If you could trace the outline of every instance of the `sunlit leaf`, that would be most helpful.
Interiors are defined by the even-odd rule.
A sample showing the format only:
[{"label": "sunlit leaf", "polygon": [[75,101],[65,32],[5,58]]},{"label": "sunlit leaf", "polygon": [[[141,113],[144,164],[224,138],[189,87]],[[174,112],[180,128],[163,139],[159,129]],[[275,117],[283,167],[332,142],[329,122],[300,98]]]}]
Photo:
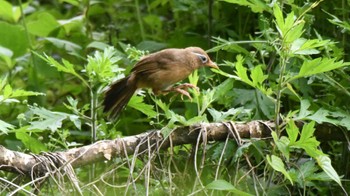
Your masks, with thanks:
[{"label": "sunlit leaf", "polygon": [[23,55],[28,51],[29,45],[28,39],[25,31],[23,27],[22,26],[14,25],[0,21],[0,46],[4,47],[12,51],[15,58]]},{"label": "sunlit leaf", "polygon": [[293,144],[297,139],[299,133],[299,129],[298,128],[295,124],[294,121],[290,120],[287,125],[286,130],[287,134],[291,144]]},{"label": "sunlit leaf", "polygon": [[350,63],[345,63],[342,61],[338,61],[334,58],[317,58],[309,61],[308,60],[304,61],[298,74],[290,79],[291,80],[293,80],[302,77],[310,76],[316,74],[325,72],[340,68],[346,66],[350,65]]},{"label": "sunlit leaf", "polygon": [[7,134],[9,130],[14,129],[15,127],[15,126],[4,121],[0,120],[0,135],[5,134]]},{"label": "sunlit leaf", "polygon": [[54,16],[47,12],[42,12],[44,13],[41,13],[36,16],[37,18],[36,20],[32,20],[27,24],[28,30],[31,34],[44,37],[48,36],[50,32],[59,27],[59,23],[57,21]]},{"label": "sunlit leaf", "polygon": [[341,181],[339,176],[333,167],[331,163],[331,159],[328,156],[324,155],[319,155],[321,156],[317,156],[316,159],[318,164],[329,177],[336,182],[341,186],[342,186]]},{"label": "sunlit leaf", "polygon": [[250,8],[251,8],[252,11],[258,13],[262,13],[264,11],[269,11],[270,9],[268,5],[263,1],[259,0],[221,0],[227,2],[237,4],[242,6],[246,6]]}]

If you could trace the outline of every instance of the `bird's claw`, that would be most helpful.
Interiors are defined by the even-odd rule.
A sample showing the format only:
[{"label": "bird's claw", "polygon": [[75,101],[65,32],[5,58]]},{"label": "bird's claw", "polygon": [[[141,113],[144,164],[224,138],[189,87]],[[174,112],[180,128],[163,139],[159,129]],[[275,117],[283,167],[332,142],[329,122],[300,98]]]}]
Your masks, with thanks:
[{"label": "bird's claw", "polygon": [[199,93],[199,88],[196,86],[192,84],[186,83],[179,85],[168,90],[165,92],[174,91],[180,94],[181,94],[181,98],[183,101],[183,96],[185,95],[187,97],[192,101],[192,97],[190,95],[186,90],[189,88],[193,88],[194,89]]},{"label": "bird's claw", "polygon": [[191,88],[195,89],[199,94],[199,88],[196,86],[192,84],[188,83],[184,83],[184,84],[179,85],[176,87],[174,88],[186,89]]}]

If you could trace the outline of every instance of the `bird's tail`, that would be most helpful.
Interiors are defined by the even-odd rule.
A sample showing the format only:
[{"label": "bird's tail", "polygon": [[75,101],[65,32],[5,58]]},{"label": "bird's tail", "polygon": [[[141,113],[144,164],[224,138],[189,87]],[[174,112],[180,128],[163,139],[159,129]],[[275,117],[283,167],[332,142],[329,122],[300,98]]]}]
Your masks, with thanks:
[{"label": "bird's tail", "polygon": [[126,105],[129,101],[134,93],[137,89],[136,81],[134,80],[129,80],[130,76],[128,76],[118,81],[111,85],[111,87],[106,91],[104,101],[103,103],[104,107],[104,112],[106,112],[111,111],[110,116],[111,117],[117,117],[121,111]]}]

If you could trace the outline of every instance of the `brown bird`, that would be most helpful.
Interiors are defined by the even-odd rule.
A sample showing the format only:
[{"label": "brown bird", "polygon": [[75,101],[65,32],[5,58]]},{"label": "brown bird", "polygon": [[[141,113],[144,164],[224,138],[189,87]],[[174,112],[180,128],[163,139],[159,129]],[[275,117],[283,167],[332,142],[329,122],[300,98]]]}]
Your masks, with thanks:
[{"label": "brown bird", "polygon": [[198,47],[189,47],[182,49],[165,49],[155,53],[143,57],[133,68],[128,76],[112,84],[105,94],[104,102],[103,103],[105,112],[112,111],[111,115],[116,117],[128,102],[136,90],[142,88],[151,88],[156,96],[157,95],[174,91],[191,98],[189,94],[186,90],[188,88],[198,88],[191,84],[184,84],[174,87],[170,87],[174,84],[186,78],[196,69],[206,66],[218,69],[218,66],[212,62],[206,52],[202,49]]}]

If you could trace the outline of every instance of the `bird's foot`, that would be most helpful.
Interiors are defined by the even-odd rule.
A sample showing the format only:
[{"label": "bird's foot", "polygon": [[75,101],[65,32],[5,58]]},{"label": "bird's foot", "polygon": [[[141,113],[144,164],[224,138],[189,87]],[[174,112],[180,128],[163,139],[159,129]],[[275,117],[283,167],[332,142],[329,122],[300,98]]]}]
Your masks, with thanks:
[{"label": "bird's foot", "polygon": [[181,94],[181,98],[183,101],[183,95],[184,95],[190,99],[192,102],[192,97],[190,95],[187,91],[187,89],[192,88],[194,88],[199,94],[199,88],[196,86],[192,84],[186,83],[179,85],[175,87],[173,87],[167,90],[163,91],[164,92],[169,92],[174,91],[180,94]]}]

